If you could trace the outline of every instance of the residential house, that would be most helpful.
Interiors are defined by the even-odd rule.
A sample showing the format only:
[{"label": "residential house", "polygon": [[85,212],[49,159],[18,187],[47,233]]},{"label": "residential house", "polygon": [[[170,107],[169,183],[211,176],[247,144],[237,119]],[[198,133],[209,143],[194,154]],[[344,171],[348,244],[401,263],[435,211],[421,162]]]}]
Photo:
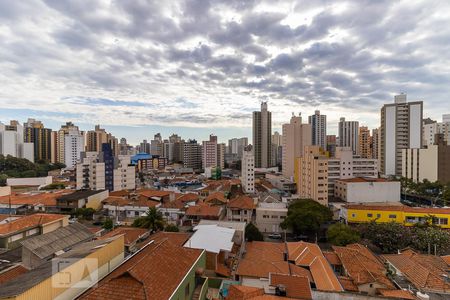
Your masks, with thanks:
[{"label": "residential house", "polygon": [[241,195],[232,199],[227,203],[227,221],[233,221],[244,222],[249,223],[253,221],[254,213],[256,207],[254,199],[245,195]]},{"label": "residential house", "polygon": [[20,242],[30,237],[47,233],[68,225],[68,220],[69,216],[53,214],[34,214],[32,215],[24,216],[9,222],[0,225],[0,248],[12,249],[21,246]]},{"label": "residential house", "polygon": [[182,247],[179,243],[179,238],[186,235],[175,233],[174,234],[164,233],[163,235],[153,236],[150,242],[133,255],[95,286],[82,295],[80,299],[86,300],[95,299],[121,300],[133,296],[133,299],[166,299],[170,300],[187,299],[192,299],[194,295],[205,295],[208,285],[208,280],[201,276],[202,271],[205,267],[206,263],[206,257],[205,250],[193,249]]},{"label": "residential house", "polygon": [[221,206],[210,206],[204,203],[199,203],[194,206],[190,206],[186,209],[184,223],[193,225],[193,226],[198,224],[200,220],[204,219],[211,220],[221,220],[225,211]]},{"label": "residential house", "polygon": [[214,193],[210,193],[205,199],[204,202],[208,204],[209,205],[214,205],[214,206],[218,205],[218,206],[227,204],[229,200],[226,198],[224,193],[222,192],[212,192]]},{"label": "residential house", "polygon": [[70,194],[75,191],[69,190],[57,190],[59,191],[45,192],[35,192],[13,193],[10,195],[0,197],[0,213],[7,214],[25,214],[31,212],[54,212],[58,211],[57,206],[57,201],[56,199],[64,195]]},{"label": "residential house", "polygon": [[127,197],[111,196],[103,201],[103,207],[107,213],[108,216],[115,219],[117,221],[128,223],[132,224],[131,223],[137,218],[145,215],[150,208],[159,206],[161,202],[153,200],[148,200],[148,198],[136,195],[134,195],[129,198]]},{"label": "residential house", "polygon": [[106,199],[109,195],[108,190],[78,190],[72,193],[60,196],[56,200],[56,205],[58,209],[62,212],[73,212],[79,208],[91,208],[98,211],[102,206],[102,201]]},{"label": "residential house", "polygon": [[[123,237],[119,236],[107,240],[93,241],[77,245],[70,250],[34,269],[20,275],[2,285],[0,289],[0,299],[16,300],[35,299],[45,300],[56,299],[72,299],[76,298],[90,286],[93,285],[121,264],[124,258],[123,249]],[[59,269],[54,269],[56,264]]]},{"label": "residential house", "polygon": [[127,227],[118,227],[110,231],[98,239],[108,239],[108,238],[120,235],[124,235],[124,243],[125,255],[136,252],[139,248],[139,243],[147,239],[150,233],[148,229],[143,228]]},{"label": "residential house", "polygon": [[274,202],[270,203],[264,202],[260,202],[256,208],[256,214],[255,212],[256,220],[255,222],[257,227],[261,232],[266,233],[277,233],[282,232],[280,225],[284,220],[287,216],[288,209],[286,203],[280,202]]},{"label": "residential house", "polygon": [[33,269],[46,262],[52,258],[58,256],[63,251],[73,248],[75,245],[92,240],[94,236],[88,228],[79,223],[74,223],[44,234],[32,237],[21,242],[22,246],[22,264],[29,269]]},{"label": "residential house", "polygon": [[357,288],[359,292],[370,295],[375,295],[378,293],[378,289],[395,289],[395,287],[386,275],[386,270],[383,263],[366,247],[360,244],[352,244],[345,247],[332,246],[334,251],[342,263],[342,275],[350,278],[353,283]]},{"label": "residential house", "polygon": [[394,282],[401,287],[405,289],[408,288],[423,294],[427,294],[430,299],[446,299],[450,297],[450,281],[449,283],[450,274],[448,265],[445,260],[438,256],[421,254],[409,249],[408,249],[397,254],[388,254],[382,255],[389,269],[394,275]]}]

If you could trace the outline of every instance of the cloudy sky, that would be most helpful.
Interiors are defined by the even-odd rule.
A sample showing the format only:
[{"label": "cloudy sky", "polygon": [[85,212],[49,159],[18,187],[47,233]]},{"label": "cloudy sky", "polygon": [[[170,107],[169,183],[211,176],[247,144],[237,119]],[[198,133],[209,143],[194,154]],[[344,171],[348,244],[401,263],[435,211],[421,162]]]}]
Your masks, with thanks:
[{"label": "cloudy sky", "polygon": [[269,109],[273,112],[274,129],[279,129],[281,124],[288,121],[292,112],[301,113],[305,118],[317,109],[328,116],[329,132],[334,133],[340,116],[374,127],[379,124],[379,109],[399,92],[406,92],[410,100],[424,100],[425,115],[440,120],[442,113],[450,113],[450,1],[372,1],[274,1],[200,0],[177,1],[111,0],[26,0],[22,1],[0,0],[0,121],[7,122],[12,119],[23,121],[28,117],[34,117],[44,121],[47,126],[57,130],[61,123],[71,120],[85,129],[93,128],[93,124],[100,123],[118,137],[127,137],[129,142],[136,143],[160,131],[165,136],[177,131],[184,138],[206,139],[209,133],[216,133],[221,141],[232,137],[251,136],[251,112],[258,109],[261,101],[269,101]]}]

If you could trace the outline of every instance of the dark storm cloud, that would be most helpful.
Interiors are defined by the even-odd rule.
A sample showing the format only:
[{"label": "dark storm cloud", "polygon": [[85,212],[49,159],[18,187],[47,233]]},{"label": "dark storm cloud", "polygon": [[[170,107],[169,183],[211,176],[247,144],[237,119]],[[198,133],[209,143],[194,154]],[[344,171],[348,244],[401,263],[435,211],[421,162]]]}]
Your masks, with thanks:
[{"label": "dark storm cloud", "polygon": [[[449,4],[441,2],[435,4],[385,1],[266,1],[212,0],[161,1],[127,0],[106,2],[85,0],[36,0],[32,1],[0,1],[0,17],[4,25],[0,30],[0,67],[7,78],[34,76],[37,81],[35,88],[40,90],[55,89],[61,94],[70,86],[74,95],[82,95],[101,90],[105,95],[91,97],[90,104],[94,106],[121,106],[124,93],[153,100],[155,92],[174,116],[167,116],[167,121],[196,122],[207,122],[220,117],[218,113],[227,113],[232,120],[240,113],[212,109],[208,104],[214,101],[225,107],[241,96],[247,97],[252,105],[262,99],[272,99],[281,106],[288,103],[319,107],[324,104],[356,111],[368,105],[378,110],[381,104],[391,100],[392,94],[401,91],[413,93],[412,98],[427,98],[434,104],[445,103],[448,94],[450,47],[447,41],[450,37]],[[196,121],[179,111],[183,109],[198,109],[200,115]],[[163,122],[164,116],[152,116],[152,120]],[[215,98],[219,91],[230,99]],[[39,18],[33,15],[39,10]]]}]

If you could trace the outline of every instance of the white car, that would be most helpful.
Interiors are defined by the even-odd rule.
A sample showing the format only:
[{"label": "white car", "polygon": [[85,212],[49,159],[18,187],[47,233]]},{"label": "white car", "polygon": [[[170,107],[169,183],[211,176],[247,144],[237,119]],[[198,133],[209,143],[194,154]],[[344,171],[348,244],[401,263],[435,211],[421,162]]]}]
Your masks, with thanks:
[{"label": "white car", "polygon": [[269,234],[268,237],[271,239],[282,239],[282,238],[281,234],[277,233],[271,233],[273,234]]}]

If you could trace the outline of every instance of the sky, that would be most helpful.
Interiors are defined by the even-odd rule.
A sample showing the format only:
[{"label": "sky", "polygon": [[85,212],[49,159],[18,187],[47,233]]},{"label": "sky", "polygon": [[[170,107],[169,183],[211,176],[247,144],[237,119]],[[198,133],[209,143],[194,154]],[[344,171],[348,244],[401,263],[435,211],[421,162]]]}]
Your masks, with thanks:
[{"label": "sky", "polygon": [[441,114],[450,113],[450,1],[380,1],[366,0],[342,1],[295,1],[181,0],[177,1],[111,0],[34,0],[20,1],[0,0],[0,121],[5,123],[14,118],[24,122],[29,116],[42,120],[46,126],[57,130],[64,122],[71,121],[85,130],[93,129],[94,124],[100,124],[119,138],[126,137],[129,143],[136,144],[143,139],[150,140],[158,131],[166,138],[174,132],[186,139],[206,140],[210,133],[215,133],[221,141],[243,136],[251,137],[252,111],[259,109],[261,101],[267,101],[272,115],[274,130],[280,130],[282,124],[288,122],[292,113],[301,113],[305,121],[316,109],[327,115],[329,133],[335,133],[340,116],[374,128],[379,126],[379,111],[383,104],[393,102],[393,95],[406,92],[409,100],[424,100],[424,116],[441,121]]}]

